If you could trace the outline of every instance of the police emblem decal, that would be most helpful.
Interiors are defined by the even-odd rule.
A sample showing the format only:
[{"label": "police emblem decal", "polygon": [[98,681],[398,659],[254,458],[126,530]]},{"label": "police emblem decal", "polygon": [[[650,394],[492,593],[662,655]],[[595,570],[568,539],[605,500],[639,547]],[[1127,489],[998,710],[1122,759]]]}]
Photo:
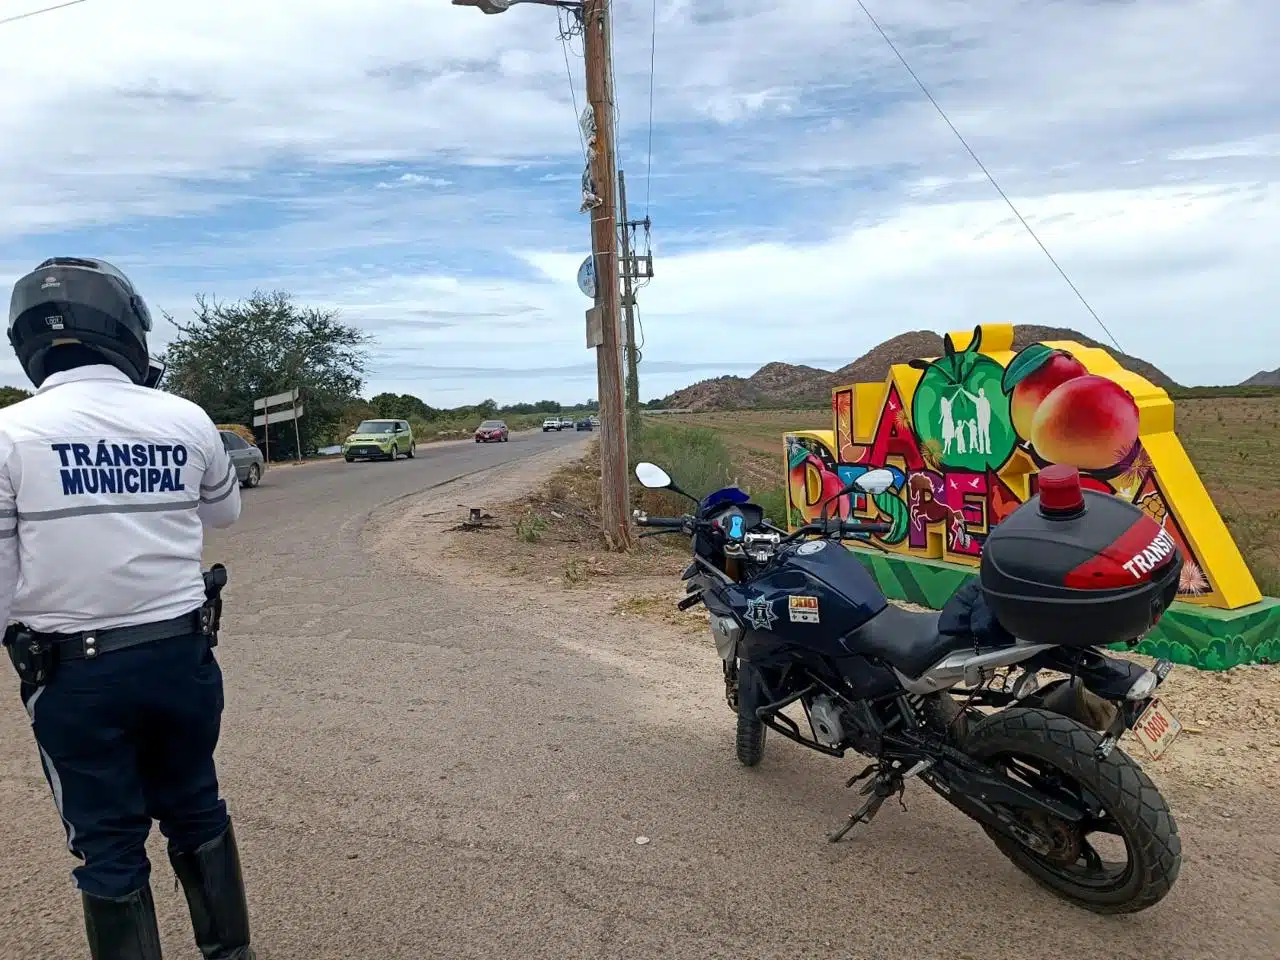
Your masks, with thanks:
[{"label": "police emblem decal", "polygon": [[745,614],[747,621],[754,629],[772,631],[772,626],[777,617],[772,608],[772,602],[764,596],[749,599]]}]

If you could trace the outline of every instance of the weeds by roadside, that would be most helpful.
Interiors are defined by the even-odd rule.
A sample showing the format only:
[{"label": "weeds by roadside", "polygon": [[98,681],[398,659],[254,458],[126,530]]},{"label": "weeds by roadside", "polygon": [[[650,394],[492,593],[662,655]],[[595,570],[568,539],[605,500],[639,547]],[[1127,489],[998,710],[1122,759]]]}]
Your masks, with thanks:
[{"label": "weeds by roadside", "polygon": [[515,530],[518,538],[527,543],[535,543],[541,540],[548,527],[548,521],[541,515],[534,512],[529,512],[516,522]]},{"label": "weeds by roadside", "polygon": [[[631,465],[648,460],[665,468],[679,486],[695,496],[701,497],[726,486],[738,486],[746,490],[775,522],[784,523],[786,518],[785,492],[781,485],[774,486],[754,480],[751,474],[744,475],[740,464],[721,435],[712,429],[671,423],[647,421],[642,423],[641,435],[631,443]],[[691,506],[687,500],[674,494],[637,488],[637,505],[653,513],[682,514]]]}]

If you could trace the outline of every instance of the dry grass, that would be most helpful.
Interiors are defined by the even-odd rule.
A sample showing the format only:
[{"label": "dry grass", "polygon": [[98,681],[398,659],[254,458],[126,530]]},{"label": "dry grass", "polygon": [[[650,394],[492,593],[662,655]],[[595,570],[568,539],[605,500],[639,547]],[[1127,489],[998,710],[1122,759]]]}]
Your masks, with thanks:
[{"label": "dry grass", "polygon": [[735,469],[742,482],[769,487],[780,487],[784,481],[783,468],[782,437],[786,432],[801,429],[832,429],[831,410],[776,411],[770,410],[674,415],[665,415],[661,421],[675,425],[706,427],[715,431],[727,446]]},{"label": "dry grass", "polygon": [[1177,432],[1235,538],[1265,595],[1280,596],[1280,547],[1274,539],[1280,528],[1280,417],[1280,397],[1181,400],[1177,404]]},{"label": "dry grass", "polygon": [[[513,518],[501,552],[509,559],[508,571],[525,578],[570,589],[587,587],[596,580],[636,582],[652,577],[677,580],[683,554],[672,547],[686,545],[678,537],[640,540],[629,554],[610,553],[600,532],[600,467],[597,443],[592,444],[585,459],[557,471],[541,489],[517,501],[496,506],[493,511],[498,517]],[[648,492],[637,486],[633,491],[633,502],[640,506]]]}]

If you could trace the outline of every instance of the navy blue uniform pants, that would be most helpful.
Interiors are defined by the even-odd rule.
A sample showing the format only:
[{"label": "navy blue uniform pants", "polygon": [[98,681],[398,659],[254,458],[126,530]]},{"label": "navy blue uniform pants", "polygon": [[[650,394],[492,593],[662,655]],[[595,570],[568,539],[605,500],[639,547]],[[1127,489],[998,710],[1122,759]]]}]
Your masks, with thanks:
[{"label": "navy blue uniform pants", "polygon": [[39,688],[24,684],[20,693],[30,715],[44,770],[66,831],[68,847],[84,863],[72,872],[81,891],[101,897],[121,897],[143,887],[149,881],[150,867],[144,846],[154,819],[174,851],[191,852],[221,834],[228,824],[227,808],[219,796],[214,760],[224,700],[221,670],[205,637],[194,635],[149,643],[89,659],[61,662],[51,683]]}]

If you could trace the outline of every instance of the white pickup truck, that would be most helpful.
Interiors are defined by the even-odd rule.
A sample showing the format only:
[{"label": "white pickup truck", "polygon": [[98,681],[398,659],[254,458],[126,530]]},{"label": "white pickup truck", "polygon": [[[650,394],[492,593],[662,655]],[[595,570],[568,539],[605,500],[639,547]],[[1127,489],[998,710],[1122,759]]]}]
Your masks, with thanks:
[{"label": "white pickup truck", "polygon": [[558,432],[562,430],[562,420],[558,417],[550,417],[545,419],[542,425],[542,431],[547,432],[554,430]]}]

